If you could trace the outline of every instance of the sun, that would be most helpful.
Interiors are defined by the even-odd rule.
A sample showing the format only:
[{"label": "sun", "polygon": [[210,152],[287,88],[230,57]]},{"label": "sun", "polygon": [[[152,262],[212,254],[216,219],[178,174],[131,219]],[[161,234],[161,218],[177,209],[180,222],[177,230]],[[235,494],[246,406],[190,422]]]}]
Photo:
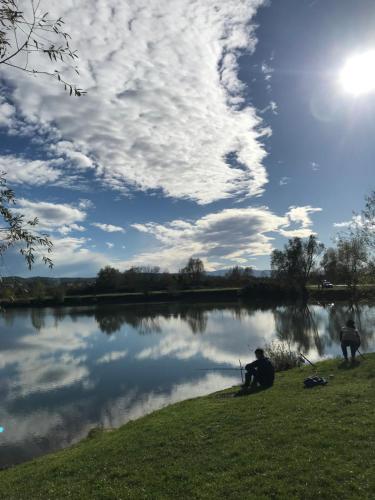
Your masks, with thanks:
[{"label": "sun", "polygon": [[343,89],[354,96],[358,96],[375,91],[375,50],[369,50],[369,51],[350,57],[346,62],[340,73],[339,80]]}]

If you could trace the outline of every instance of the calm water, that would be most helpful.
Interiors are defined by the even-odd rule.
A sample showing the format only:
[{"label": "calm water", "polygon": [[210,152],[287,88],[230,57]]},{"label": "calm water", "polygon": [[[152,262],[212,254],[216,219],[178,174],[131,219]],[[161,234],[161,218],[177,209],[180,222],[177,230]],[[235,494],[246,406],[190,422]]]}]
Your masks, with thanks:
[{"label": "calm water", "polygon": [[349,315],[355,318],[362,332],[362,351],[375,350],[375,339],[373,327],[375,320],[375,305],[365,305],[353,308],[339,304],[327,306],[259,308],[232,304],[193,305],[183,304],[158,304],[143,306],[111,306],[96,308],[21,309],[4,312],[0,317],[0,425],[5,429],[0,435],[0,466],[7,466],[69,445],[85,437],[90,429],[96,426],[115,427],[173,402],[208,393],[240,383],[239,371],[207,372],[199,368],[237,367],[239,358],[244,364],[254,358],[250,350],[280,338],[303,352],[313,360],[339,354],[338,331]]}]

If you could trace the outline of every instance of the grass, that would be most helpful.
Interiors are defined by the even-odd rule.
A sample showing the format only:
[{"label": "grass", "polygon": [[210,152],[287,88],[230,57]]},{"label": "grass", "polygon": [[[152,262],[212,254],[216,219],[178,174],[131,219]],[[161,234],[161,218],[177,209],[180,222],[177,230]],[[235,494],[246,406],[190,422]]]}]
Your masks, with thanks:
[{"label": "grass", "polygon": [[303,379],[312,373],[307,366],[278,374],[274,388],[242,397],[232,397],[233,388],[220,393],[179,403],[127,424],[116,431],[93,433],[94,437],[85,440],[73,447],[13,468],[0,472],[0,499],[15,499],[221,499],[366,499],[374,498],[375,484],[375,389],[375,355],[366,355],[366,360],[352,368],[343,368],[336,359],[318,364],[319,374],[330,379],[327,386],[307,390],[302,388]]}]

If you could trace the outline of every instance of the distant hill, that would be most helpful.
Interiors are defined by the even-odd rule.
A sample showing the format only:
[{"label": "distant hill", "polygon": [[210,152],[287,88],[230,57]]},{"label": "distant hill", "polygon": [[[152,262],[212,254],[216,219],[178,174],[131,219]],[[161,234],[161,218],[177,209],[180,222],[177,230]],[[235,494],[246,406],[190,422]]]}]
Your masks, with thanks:
[{"label": "distant hill", "polygon": [[40,282],[46,285],[51,286],[57,286],[63,284],[91,284],[95,282],[96,277],[90,278],[82,278],[76,277],[68,278],[70,277],[64,278],[42,277],[36,276],[24,278],[25,277],[10,276],[1,278],[1,282],[4,284],[17,282],[18,283],[30,284],[36,282]]},{"label": "distant hill", "polygon": [[[270,277],[272,271],[268,270],[252,270],[252,275],[255,277]],[[213,276],[223,276],[230,270],[228,267],[227,269],[223,269],[207,272],[208,275]]]}]

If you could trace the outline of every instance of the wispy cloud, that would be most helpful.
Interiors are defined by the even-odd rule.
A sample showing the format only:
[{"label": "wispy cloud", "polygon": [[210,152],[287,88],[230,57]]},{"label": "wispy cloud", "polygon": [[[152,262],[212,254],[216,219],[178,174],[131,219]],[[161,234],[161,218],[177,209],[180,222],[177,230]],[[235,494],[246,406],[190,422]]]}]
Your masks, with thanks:
[{"label": "wispy cloud", "polygon": [[116,232],[118,232],[125,233],[125,229],[119,226],[114,225],[110,224],[100,223],[92,223],[91,225],[100,229],[105,232],[111,233]]},{"label": "wispy cloud", "polygon": [[336,228],[349,228],[354,226],[358,226],[358,227],[362,226],[366,224],[366,219],[365,219],[360,215],[353,215],[351,219],[347,221],[337,222],[336,222],[332,225]]},{"label": "wispy cloud", "polygon": [[[48,9],[53,17],[63,16],[80,54],[80,85],[89,90],[86,98],[69,100],[58,86],[43,78],[31,79],[24,75],[5,70],[3,74],[14,88],[12,99],[25,123],[55,130],[56,139],[49,147],[49,152],[69,163],[81,176],[88,168],[106,188],[127,191],[130,187],[145,191],[160,190],[167,196],[190,199],[202,204],[237,195],[256,196],[261,194],[268,180],[263,161],[266,154],[262,142],[262,124],[253,107],[243,105],[243,85],[238,78],[237,56],[242,50],[253,51],[256,44],[253,19],[263,0],[236,0],[195,2],[184,0],[171,4],[169,0],[83,0],[77,3],[49,0]],[[43,164],[45,177],[60,176],[58,168]],[[225,161],[229,153],[236,153],[241,167],[233,167]],[[13,109],[8,108],[2,113],[6,122]],[[271,75],[269,67],[263,66],[266,78]],[[20,169],[18,175],[19,182],[26,182]]]},{"label": "wispy cloud", "polygon": [[290,177],[285,176],[281,178],[279,182],[279,185],[282,186],[286,185],[290,183],[291,179]]}]

